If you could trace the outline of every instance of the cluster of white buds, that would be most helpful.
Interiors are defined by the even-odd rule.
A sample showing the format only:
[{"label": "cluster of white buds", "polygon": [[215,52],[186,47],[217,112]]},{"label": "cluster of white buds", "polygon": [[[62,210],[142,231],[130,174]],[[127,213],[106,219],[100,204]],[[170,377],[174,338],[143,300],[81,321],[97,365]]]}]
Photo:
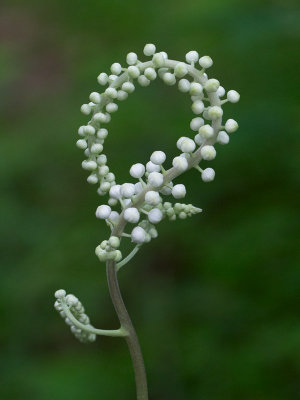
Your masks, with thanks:
[{"label": "cluster of white buds", "polygon": [[[83,168],[91,172],[87,182],[99,185],[98,191],[99,195],[109,194],[108,204],[99,205],[96,212],[97,218],[105,220],[113,233],[109,240],[104,240],[96,249],[96,253],[101,261],[111,260],[117,262],[122,261],[122,255],[119,249],[121,237],[127,237],[138,246],[149,241],[158,235],[155,226],[166,216],[172,221],[178,217],[182,219],[202,211],[194,206],[178,203],[174,205],[164,200],[162,196],[171,196],[177,200],[186,197],[186,187],[180,183],[174,185],[172,181],[190,168],[195,168],[201,172],[201,177],[204,182],[211,182],[215,177],[215,171],[210,167],[203,169],[198,165],[201,160],[210,161],[216,157],[215,143],[226,145],[229,141],[229,135],[238,129],[238,123],[232,119],[222,122],[223,114],[222,106],[227,102],[236,103],[241,96],[234,90],[225,91],[218,80],[207,76],[207,70],[214,64],[209,56],[199,56],[198,52],[193,50],[187,53],[184,62],[170,60],[166,52],[157,52],[155,44],[147,44],[144,48],[144,55],[151,58],[143,63],[134,51],[127,54],[125,66],[118,63],[112,63],[110,75],[103,72],[98,75],[98,82],[103,88],[90,94],[88,103],[80,108],[85,115],[90,115],[90,120],[85,126],[81,126],[78,133],[81,137],[77,142],[77,146],[83,150],[86,157],[82,164]],[[108,134],[107,125],[111,120],[112,114],[118,110],[118,102],[125,100],[135,89],[135,85],[147,86],[158,77],[167,85],[178,85],[179,91],[189,94],[191,101],[191,109],[195,116],[190,122],[190,129],[194,132],[193,137],[183,136],[177,140],[177,147],[180,152],[171,162],[172,167],[168,170],[164,167],[167,157],[163,151],[154,151],[146,165],[137,162],[131,166],[129,173],[136,181],[117,185],[115,177],[107,165],[107,157],[103,152],[105,140]],[[130,234],[123,233],[123,228],[127,224],[134,225]],[[120,208],[112,211],[112,207]]]},{"label": "cluster of white buds", "polygon": [[83,306],[76,296],[72,294],[67,295],[65,290],[61,289],[55,292],[56,300],[54,306],[61,316],[70,327],[71,332],[74,334],[77,339],[84,343],[93,342],[96,340],[96,334],[80,328],[77,323],[75,326],[73,318],[81,324],[88,328],[94,328],[90,324],[89,317],[85,314],[85,310]]}]

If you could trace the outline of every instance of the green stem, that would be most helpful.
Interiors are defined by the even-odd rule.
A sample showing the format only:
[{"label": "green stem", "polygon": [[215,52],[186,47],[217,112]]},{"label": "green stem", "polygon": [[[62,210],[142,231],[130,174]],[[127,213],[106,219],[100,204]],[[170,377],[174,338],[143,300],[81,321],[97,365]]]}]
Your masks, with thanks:
[{"label": "green stem", "polygon": [[118,263],[117,262],[116,267],[117,271],[131,260],[139,250],[141,246],[140,245],[136,245],[132,251],[122,260]]}]

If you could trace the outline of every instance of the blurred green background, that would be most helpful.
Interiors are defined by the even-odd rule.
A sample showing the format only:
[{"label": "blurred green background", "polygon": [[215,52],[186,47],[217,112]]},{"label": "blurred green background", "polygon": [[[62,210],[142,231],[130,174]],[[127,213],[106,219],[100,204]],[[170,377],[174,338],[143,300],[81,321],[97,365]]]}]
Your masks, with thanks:
[{"label": "blurred green background", "polygon": [[[218,156],[212,166],[217,170],[215,183],[204,184],[195,170],[181,180],[188,188],[187,202],[203,208],[203,213],[188,220],[160,223],[159,238],[148,244],[120,274],[120,283],[124,297],[140,338],[148,374],[151,400],[216,399],[271,400],[300,399],[300,278],[297,210],[299,198],[299,166],[296,149],[299,144],[299,25],[299,9],[296,1],[221,0],[199,1],[126,1],[100,0],[2,1],[0,8],[0,92],[1,132],[0,159],[1,188],[0,207],[1,228],[0,315],[1,326],[0,397],[7,400],[135,399],[135,391],[132,369],[126,344],[122,339],[101,338],[91,345],[79,344],[53,308],[53,292],[62,286],[82,300],[95,325],[102,328],[116,328],[118,323],[108,295],[104,265],[99,263],[94,254],[95,246],[109,234],[106,226],[93,215],[101,200],[93,187],[86,183],[87,173],[81,169],[82,152],[75,148],[78,127],[88,121],[78,110],[97,86],[96,76],[116,61],[124,63],[127,52],[134,51],[141,55],[145,43],[154,43],[172,58],[181,60],[190,48],[209,55],[215,60],[209,76],[219,78],[225,88],[241,92],[241,103],[224,106],[225,116],[238,119],[240,127],[228,146],[218,146]],[[128,180],[128,169],[133,162],[146,162],[153,150],[162,149],[171,156],[176,154],[175,142],[180,135],[190,135],[189,122],[192,116],[188,97],[156,81],[149,88],[139,88],[120,108],[110,125],[107,153],[119,183]]]}]

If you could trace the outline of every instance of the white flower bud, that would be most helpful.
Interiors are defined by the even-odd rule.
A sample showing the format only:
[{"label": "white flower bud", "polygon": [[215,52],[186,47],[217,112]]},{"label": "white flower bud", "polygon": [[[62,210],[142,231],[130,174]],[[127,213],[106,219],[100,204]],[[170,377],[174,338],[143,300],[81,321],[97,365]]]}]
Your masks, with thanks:
[{"label": "white flower bud", "polygon": [[108,130],[104,128],[102,128],[97,131],[97,135],[98,139],[102,139],[104,140],[108,135]]},{"label": "white flower bud", "polygon": [[120,246],[120,239],[116,236],[111,236],[108,241],[110,246],[116,249]]},{"label": "white flower bud", "polygon": [[181,150],[181,145],[183,141],[184,140],[189,138],[182,136],[184,137],[181,137],[177,140],[176,145],[179,150]]},{"label": "white flower bud", "polygon": [[169,72],[166,72],[163,77],[163,79],[164,83],[170,86],[175,84],[176,82],[176,80],[175,75]]},{"label": "white flower bud", "polygon": [[172,192],[173,197],[177,199],[185,197],[186,193],[186,189],[184,185],[182,184],[178,184],[173,187]]},{"label": "white flower bud", "polygon": [[91,106],[87,104],[83,104],[80,109],[83,114],[85,115],[89,115],[91,111]]},{"label": "white flower bud", "polygon": [[103,154],[97,157],[97,161],[98,165],[100,165],[101,166],[106,164],[107,163],[107,159],[106,155]]},{"label": "white flower bud", "polygon": [[194,131],[198,131],[200,127],[204,125],[204,121],[203,118],[199,117],[195,117],[197,118],[193,118],[190,123],[190,128]]},{"label": "white flower bud", "polygon": [[151,162],[157,165],[160,165],[164,163],[166,159],[166,154],[162,151],[157,151],[153,152],[150,158]]},{"label": "white flower bud", "polygon": [[229,102],[234,103],[238,102],[240,100],[240,96],[238,92],[234,90],[229,90],[227,94],[227,98]]},{"label": "white flower bud", "polygon": [[128,65],[133,65],[137,63],[137,58],[138,60],[137,54],[133,52],[131,52],[127,54],[126,61]]},{"label": "white flower bud", "polygon": [[100,219],[105,219],[109,218],[111,212],[111,208],[107,205],[101,205],[100,207],[99,205],[96,211],[96,217]]},{"label": "white flower bud", "polygon": [[217,92],[216,92],[219,97],[223,97],[225,95],[225,91],[224,87],[220,86],[219,87],[217,90]]},{"label": "white flower bud", "polygon": [[143,188],[143,186],[141,182],[136,182],[138,183],[134,184],[135,188],[135,194],[140,194],[138,193],[142,192]]},{"label": "white flower bud", "polygon": [[144,74],[145,75],[147,79],[151,80],[151,81],[156,79],[157,75],[157,74],[154,68],[150,67],[149,67],[145,69]]},{"label": "white flower bud", "polygon": [[89,160],[90,161],[84,160],[82,163],[82,168],[86,170],[91,171],[96,170],[97,166],[97,163],[95,161]]},{"label": "white flower bud", "polygon": [[228,133],[232,133],[236,131],[238,128],[238,123],[234,120],[232,119],[228,119],[225,124],[225,129]]},{"label": "white flower bud", "polygon": [[206,125],[201,126],[198,131],[200,135],[203,139],[208,139],[214,136],[214,130],[210,125],[206,124]]},{"label": "white flower bud", "polygon": [[206,92],[210,93],[212,92],[216,92],[218,89],[220,85],[219,81],[215,79],[209,79],[205,84],[205,88]]},{"label": "white flower bud", "polygon": [[218,134],[217,138],[217,142],[220,144],[224,145],[229,143],[229,135],[224,131],[220,131]]},{"label": "white flower bud", "polygon": [[112,207],[116,206],[118,204],[118,200],[113,198],[109,198],[108,201],[108,205]]},{"label": "white flower bud", "polygon": [[97,92],[92,92],[89,97],[92,102],[96,104],[99,104],[101,100],[101,95]]},{"label": "white flower bud", "polygon": [[161,199],[159,195],[156,191],[148,191],[145,195],[145,200],[147,204],[154,205],[154,206],[159,204],[161,201]]},{"label": "white flower bud", "polygon": [[117,98],[117,91],[116,89],[112,87],[108,87],[105,91],[105,93],[108,97],[113,99]]},{"label": "white flower bud", "polygon": [[206,69],[212,66],[213,64],[213,59],[212,61],[211,57],[207,56],[204,56],[199,59],[199,63],[201,67]]},{"label": "white flower bud", "polygon": [[115,81],[118,77],[117,75],[111,74],[113,75],[109,75],[109,82],[111,83]]},{"label": "white flower bud", "polygon": [[113,113],[117,111],[118,110],[118,106],[117,104],[112,102],[113,103],[108,103],[106,106],[106,111],[109,113]]},{"label": "white flower bud", "polygon": [[94,184],[98,183],[98,178],[96,174],[90,174],[92,175],[88,176],[87,181],[89,184]]},{"label": "white flower bud", "polygon": [[110,172],[110,173],[107,174],[106,179],[108,182],[114,182],[113,185],[115,185],[115,176],[114,174]]},{"label": "white flower bud", "polygon": [[135,178],[140,178],[144,175],[145,171],[145,166],[143,164],[139,163],[133,165],[132,166],[129,171],[131,176]]},{"label": "white flower bud", "polygon": [[83,150],[87,148],[87,144],[86,140],[82,139],[78,139],[80,140],[77,140],[76,145],[79,149],[83,149]]},{"label": "white flower bud", "polygon": [[164,66],[166,58],[165,57],[163,53],[162,55],[162,51],[161,53],[155,53],[153,56],[152,61],[154,65],[154,66],[159,68]]},{"label": "white flower bud", "polygon": [[178,62],[174,69],[174,73],[176,77],[181,78],[185,76],[188,72],[188,69],[185,63],[182,62]]},{"label": "white flower bud", "polygon": [[123,90],[120,90],[118,91],[117,100],[122,101],[126,100],[128,97],[128,93]]},{"label": "white flower bud", "polygon": [[206,145],[201,148],[200,153],[203,159],[209,161],[209,160],[213,160],[216,156],[216,151],[214,147],[210,145]]},{"label": "white flower bud", "polygon": [[135,189],[134,184],[130,183],[125,183],[121,185],[120,192],[123,197],[127,198],[131,198],[135,193]]},{"label": "white flower bud", "polygon": [[186,55],[185,57],[187,62],[191,64],[197,62],[199,58],[199,55],[197,51],[189,51]]},{"label": "white flower bud", "polygon": [[210,106],[207,112],[208,116],[211,120],[215,120],[222,117],[223,113],[223,111],[221,107],[217,106],[212,106],[211,108]]},{"label": "white flower bud", "polygon": [[195,96],[200,95],[203,93],[203,88],[201,84],[197,82],[192,82],[190,86],[190,88],[189,92],[191,96]]},{"label": "white flower bud", "polygon": [[103,150],[103,145],[99,143],[94,143],[91,147],[91,153],[94,154],[98,154],[102,152]]},{"label": "white flower bud", "polygon": [[146,234],[145,230],[142,227],[138,226],[134,228],[131,233],[131,238],[132,242],[139,244],[141,244],[145,242]]},{"label": "white flower bud", "polygon": [[85,126],[80,126],[78,130],[78,135],[81,136],[85,136],[85,129],[84,131]]},{"label": "white flower bud", "polygon": [[161,186],[163,183],[163,179],[164,179],[162,174],[158,172],[151,172],[148,177],[148,181],[150,185],[156,188],[157,187]]},{"label": "white flower bud", "polygon": [[111,186],[109,182],[102,182],[100,186],[100,188],[101,192],[105,193],[109,191]]},{"label": "white flower bud", "polygon": [[179,91],[184,92],[182,93],[186,93],[189,92],[191,84],[187,79],[180,79],[178,83],[178,87]]},{"label": "white flower bud", "polygon": [[160,172],[160,166],[155,164],[151,161],[150,161],[146,164],[146,168],[147,172],[151,173],[152,172]]},{"label": "white flower bud", "polygon": [[145,87],[150,86],[148,85],[152,82],[148,79],[147,79],[145,75],[140,75],[138,78],[138,83],[143,87]]},{"label": "white flower bud", "polygon": [[103,177],[107,175],[109,172],[109,168],[105,165],[100,167],[99,168],[99,175]]},{"label": "white flower bud", "polygon": [[204,170],[203,171],[201,175],[203,181],[206,182],[210,182],[214,180],[215,176],[215,171],[211,168],[207,168]]},{"label": "white flower bud", "polygon": [[94,113],[93,120],[101,123],[105,123],[107,122],[107,118],[106,114],[102,113],[103,112],[99,112],[95,114]]},{"label": "white flower bud", "polygon": [[128,75],[134,79],[138,77],[140,75],[140,71],[138,67],[133,65],[131,65],[130,67],[129,65],[128,71]]},{"label": "white flower bud", "polygon": [[196,146],[194,141],[188,137],[181,142],[181,151],[185,153],[189,153],[194,151]]},{"label": "white flower bud", "polygon": [[198,133],[199,134],[195,135],[194,139],[195,143],[199,146],[202,145],[205,139],[203,139],[201,135]]},{"label": "white flower bud", "polygon": [[154,53],[155,55],[156,47],[154,44],[146,44],[143,50],[144,55],[147,56],[152,56]]},{"label": "white flower bud", "polygon": [[61,299],[65,297],[66,295],[66,291],[63,289],[59,289],[61,290],[57,290],[54,295],[57,299]]},{"label": "white flower bud", "polygon": [[68,294],[66,297],[66,302],[68,306],[75,306],[77,305],[79,301],[77,297],[72,294]]},{"label": "white flower bud", "polygon": [[192,107],[191,107],[193,112],[195,113],[193,114],[201,114],[203,112],[204,108],[204,103],[200,100],[195,100],[197,101],[193,102]]},{"label": "white flower bud", "polygon": [[112,74],[119,75],[121,73],[122,69],[122,68],[121,64],[117,63],[114,63],[112,64],[110,69],[111,69]]},{"label": "white flower bud", "polygon": [[88,135],[94,135],[96,131],[94,127],[90,125],[85,125],[83,129],[85,134]]},{"label": "white flower bud", "polygon": [[113,222],[117,222],[120,216],[118,212],[114,211],[113,210],[109,216],[109,219]]},{"label": "white flower bud", "polygon": [[135,89],[135,87],[133,83],[129,82],[124,82],[122,86],[122,90],[128,93],[132,93]]},{"label": "white flower bud", "polygon": [[137,208],[131,207],[126,209],[125,208],[124,215],[124,219],[128,222],[133,223],[137,223],[139,221],[140,215],[139,210],[138,212]]},{"label": "white flower bud", "polygon": [[186,170],[187,170],[188,166],[188,162],[186,158],[181,156],[179,156],[174,158],[172,164],[175,169],[182,172]]},{"label": "white flower bud", "polygon": [[100,73],[97,79],[98,83],[103,86],[107,84],[108,82],[108,75],[105,73]]},{"label": "white flower bud", "polygon": [[154,224],[156,224],[160,222],[162,220],[163,216],[163,215],[160,209],[156,208],[153,208],[153,209],[149,211],[148,216],[149,221]]}]

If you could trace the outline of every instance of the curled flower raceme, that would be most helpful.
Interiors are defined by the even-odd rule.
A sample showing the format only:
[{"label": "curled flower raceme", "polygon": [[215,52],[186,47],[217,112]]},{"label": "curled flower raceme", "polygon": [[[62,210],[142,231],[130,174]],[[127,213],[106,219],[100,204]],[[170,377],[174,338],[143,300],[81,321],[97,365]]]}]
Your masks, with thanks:
[{"label": "curled flower raceme", "polygon": [[[142,62],[133,51],[126,56],[126,66],[116,62],[111,65],[110,74],[104,72],[100,73],[97,79],[101,89],[90,94],[89,101],[81,106],[81,112],[89,117],[89,122],[78,129],[77,147],[84,151],[85,158],[81,166],[89,172],[88,182],[97,186],[98,195],[108,197],[107,204],[100,204],[96,211],[96,217],[105,220],[111,231],[110,237],[99,244],[95,251],[100,261],[106,262],[109,287],[111,296],[121,323],[121,329],[114,331],[98,330],[90,325],[80,302],[72,295],[65,295],[64,291],[56,292],[57,301],[55,306],[71,327],[72,332],[82,341],[93,341],[98,333],[113,336],[126,336],[132,356],[136,377],[138,399],[147,399],[145,375],[137,338],[119,291],[116,272],[128,262],[135,255],[142,245],[157,237],[157,226],[165,217],[170,220],[183,219],[203,211],[192,205],[178,202],[186,196],[186,188],[182,183],[172,182],[192,168],[199,170],[203,182],[212,182],[215,177],[215,170],[210,167],[202,169],[199,164],[203,161],[212,161],[217,155],[215,145],[219,144],[224,145],[229,143],[230,135],[238,129],[238,123],[232,119],[223,120],[223,105],[227,102],[235,103],[239,101],[240,95],[234,90],[225,91],[217,79],[208,77],[207,71],[214,63],[209,56],[199,56],[198,51],[189,51],[185,57],[185,61],[170,60],[166,52],[157,52],[154,44],[147,44],[143,51],[148,60]],[[176,142],[178,153],[171,161],[163,151],[155,150],[145,165],[139,162],[133,164],[129,171],[131,182],[117,183],[116,177],[108,165],[108,158],[104,153],[104,147],[108,132],[107,126],[119,107],[119,103],[125,100],[134,92],[136,85],[147,86],[156,79],[160,79],[167,85],[177,85],[180,92],[187,94],[191,100],[191,111],[194,115],[186,132]],[[120,249],[121,241],[128,238],[136,247],[124,258]]]}]

